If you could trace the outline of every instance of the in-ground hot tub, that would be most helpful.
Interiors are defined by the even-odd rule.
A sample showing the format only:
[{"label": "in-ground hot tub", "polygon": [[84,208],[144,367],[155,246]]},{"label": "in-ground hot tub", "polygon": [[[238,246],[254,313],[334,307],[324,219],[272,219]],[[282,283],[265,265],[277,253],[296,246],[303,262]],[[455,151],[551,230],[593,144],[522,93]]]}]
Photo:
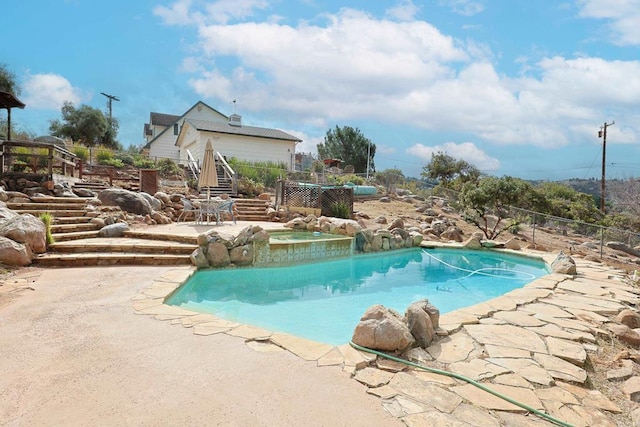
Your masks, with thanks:
[{"label": "in-ground hot tub", "polygon": [[302,263],[348,257],[353,255],[353,238],[348,236],[316,232],[296,231],[288,231],[284,232],[270,232],[269,244],[256,251],[254,265],[261,266],[280,265]]}]

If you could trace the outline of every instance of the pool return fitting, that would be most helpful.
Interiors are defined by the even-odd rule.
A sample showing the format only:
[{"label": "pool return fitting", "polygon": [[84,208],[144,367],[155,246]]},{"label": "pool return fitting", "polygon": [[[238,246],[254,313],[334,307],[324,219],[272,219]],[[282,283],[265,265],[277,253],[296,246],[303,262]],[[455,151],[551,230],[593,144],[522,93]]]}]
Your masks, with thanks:
[{"label": "pool return fitting", "polygon": [[464,381],[493,395],[504,400],[557,425],[564,427],[574,427],[573,425],[560,420],[544,412],[509,397],[490,388],[485,385],[465,376],[451,372],[435,368],[428,367],[409,361],[372,349],[358,345],[350,340],[350,344],[354,349],[373,354],[400,363],[429,372],[458,379]]}]

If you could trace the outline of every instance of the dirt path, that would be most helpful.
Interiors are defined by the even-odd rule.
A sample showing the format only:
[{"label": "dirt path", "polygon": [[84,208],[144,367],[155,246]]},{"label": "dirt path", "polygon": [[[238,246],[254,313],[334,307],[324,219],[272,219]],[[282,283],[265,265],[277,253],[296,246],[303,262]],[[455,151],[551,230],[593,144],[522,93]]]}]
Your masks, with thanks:
[{"label": "dirt path", "polygon": [[131,298],[169,268],[161,267],[137,268],[112,267],[108,268],[62,269],[43,270],[31,286],[0,307],[0,425],[23,426],[50,425],[144,425],[299,426],[393,426],[403,424],[383,411],[378,399],[365,394],[365,388],[336,367],[318,367],[286,352],[261,353],[248,348],[241,339],[224,335],[196,336],[189,329],[134,314]]}]

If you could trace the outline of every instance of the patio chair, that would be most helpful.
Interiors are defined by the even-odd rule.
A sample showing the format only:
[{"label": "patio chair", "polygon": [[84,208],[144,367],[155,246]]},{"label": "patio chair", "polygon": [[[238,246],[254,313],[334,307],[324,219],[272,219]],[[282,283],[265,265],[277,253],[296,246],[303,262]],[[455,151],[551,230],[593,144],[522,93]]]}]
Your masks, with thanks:
[{"label": "patio chair", "polygon": [[224,221],[220,218],[222,214],[226,213],[230,214],[234,224],[236,224],[235,211],[234,213],[235,200],[226,200],[221,203],[217,205],[216,220],[217,224],[218,224]]},{"label": "patio chair", "polygon": [[197,223],[200,215],[200,209],[195,205],[188,199],[182,197],[181,202],[183,205],[183,209],[178,217],[177,222],[179,223],[182,218],[187,218],[189,213],[194,213],[194,219]]}]

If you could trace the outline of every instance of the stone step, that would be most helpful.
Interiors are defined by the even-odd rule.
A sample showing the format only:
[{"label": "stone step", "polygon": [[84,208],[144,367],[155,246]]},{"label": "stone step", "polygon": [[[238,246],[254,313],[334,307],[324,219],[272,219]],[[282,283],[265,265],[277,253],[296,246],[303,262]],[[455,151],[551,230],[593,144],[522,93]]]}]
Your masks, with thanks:
[{"label": "stone step", "polygon": [[138,239],[123,239],[105,238],[99,238],[97,239],[87,239],[80,241],[70,241],[51,244],[48,248],[48,253],[72,253],[76,254],[85,253],[106,253],[110,252],[115,253],[142,254],[169,254],[190,255],[197,247],[197,245],[174,242],[146,241]]},{"label": "stone step", "polygon": [[81,239],[98,237],[99,230],[93,231],[86,231],[63,233],[52,233],[55,242],[59,242],[66,241]]},{"label": "stone step", "polygon": [[197,245],[197,236],[156,233],[134,230],[129,230],[124,233],[125,237],[133,238],[149,240],[154,240],[174,242]]},{"label": "stone step", "polygon": [[170,254],[147,254],[107,252],[105,253],[85,253],[77,254],[55,253],[48,253],[39,255],[33,262],[37,265],[51,267],[68,267],[91,266],[124,265],[190,265],[190,255]]},{"label": "stone step", "polygon": [[51,231],[54,235],[64,233],[71,233],[87,231],[96,230],[100,229],[96,224],[86,222],[82,223],[57,224],[51,225]]},{"label": "stone step", "polygon": [[246,214],[240,214],[236,216],[236,220],[239,221],[252,221],[267,222],[269,221],[268,217],[264,214],[258,215],[259,214],[254,215]]},{"label": "stone step", "polygon": [[85,211],[85,204],[61,202],[62,203],[38,202],[27,202],[21,203],[9,202],[6,206],[10,209],[18,211],[20,210],[37,211],[71,210],[74,211]]},{"label": "stone step", "polygon": [[41,196],[39,197],[33,197],[30,199],[32,203],[40,203],[51,204],[49,203],[58,204],[75,204],[86,205],[89,199],[85,198],[67,197],[42,196]]},{"label": "stone step", "polygon": [[79,214],[84,212],[84,210],[59,210],[55,209],[49,210],[42,210],[20,209],[13,209],[16,213],[21,214],[31,214],[37,217],[41,214],[46,212],[50,214],[55,218],[66,217],[78,217]]},{"label": "stone step", "polygon": [[60,217],[56,217],[54,214],[54,224],[58,225],[59,224],[77,224],[86,223],[90,222],[93,218],[94,217],[88,216],[76,216]]}]

